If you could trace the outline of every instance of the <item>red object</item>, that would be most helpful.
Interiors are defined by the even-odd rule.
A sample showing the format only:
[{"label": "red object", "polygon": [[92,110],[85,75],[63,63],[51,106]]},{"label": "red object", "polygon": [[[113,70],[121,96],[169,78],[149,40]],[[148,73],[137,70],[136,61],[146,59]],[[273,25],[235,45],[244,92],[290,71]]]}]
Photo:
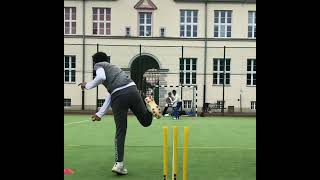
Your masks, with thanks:
[{"label": "red object", "polygon": [[69,175],[74,173],[75,172],[71,169],[67,168],[65,169],[64,170],[64,175]]}]

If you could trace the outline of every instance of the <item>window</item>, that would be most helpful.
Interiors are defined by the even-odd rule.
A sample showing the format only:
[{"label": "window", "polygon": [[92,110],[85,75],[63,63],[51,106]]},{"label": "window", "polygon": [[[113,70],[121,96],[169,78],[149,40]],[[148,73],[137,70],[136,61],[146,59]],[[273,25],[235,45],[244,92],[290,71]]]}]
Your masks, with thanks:
[{"label": "window", "polygon": [[254,11],[249,11],[248,16],[248,38],[256,38],[256,12]]},{"label": "window", "polygon": [[139,36],[145,36],[143,37],[151,36],[152,34],[152,19],[151,19],[152,17],[150,12],[140,12],[139,15]]},{"label": "window", "polygon": [[192,108],[192,101],[190,100],[184,100],[183,103],[183,108],[188,109]]},{"label": "window", "polygon": [[219,109],[223,109],[223,104],[224,106],[225,101],[217,101],[217,108]]},{"label": "window", "polygon": [[98,103],[97,101],[98,105],[98,107],[101,108],[102,107],[105,100],[106,99],[98,99]]},{"label": "window", "polygon": [[256,59],[248,59],[247,62],[247,85],[252,86],[256,86]]},{"label": "window", "polygon": [[251,110],[256,110],[256,101],[251,101]]},{"label": "window", "polygon": [[222,85],[224,81],[224,64],[225,66],[226,67],[225,74],[225,84],[230,84],[230,61],[231,61],[230,59],[226,59],[226,62],[224,63],[224,59],[214,59],[213,66],[213,84],[218,85]]},{"label": "window", "polygon": [[64,107],[71,107],[71,99],[64,99]]},{"label": "window", "polygon": [[180,37],[197,37],[197,33],[198,15],[198,11],[196,10],[180,10]]},{"label": "window", "polygon": [[127,27],[125,28],[126,32],[126,36],[131,36],[131,28],[129,27]]},{"label": "window", "polygon": [[74,7],[65,7],[64,10],[64,34],[67,35],[72,34],[76,34],[76,8]]},{"label": "window", "polygon": [[94,69],[94,62],[93,65],[93,77],[92,75],[93,79],[96,77],[96,71]]},{"label": "window", "polygon": [[214,37],[224,38],[225,37],[231,37],[231,31],[232,23],[231,19],[232,11],[214,11]]},{"label": "window", "polygon": [[180,83],[183,84],[196,84],[196,77],[197,63],[197,59],[195,58],[183,58],[185,59],[180,58]]},{"label": "window", "polygon": [[160,28],[160,35],[161,37],[165,37],[165,28]]},{"label": "window", "polygon": [[93,34],[96,35],[110,35],[111,33],[111,9],[109,8],[93,8]]},{"label": "window", "polygon": [[76,78],[75,79],[76,65],[76,57],[74,56],[64,56],[64,82],[70,82],[74,83]]}]

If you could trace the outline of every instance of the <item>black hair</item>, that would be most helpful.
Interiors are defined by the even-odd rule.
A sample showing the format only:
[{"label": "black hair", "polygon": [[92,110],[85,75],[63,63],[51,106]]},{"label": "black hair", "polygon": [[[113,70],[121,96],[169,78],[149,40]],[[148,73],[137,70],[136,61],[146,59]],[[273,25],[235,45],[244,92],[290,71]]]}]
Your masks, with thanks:
[{"label": "black hair", "polygon": [[106,62],[110,63],[110,59],[108,57],[106,53],[102,52],[98,52],[96,53],[92,56],[94,65],[96,63],[102,62]]},{"label": "black hair", "polygon": [[172,93],[176,93],[176,90],[173,90]]}]

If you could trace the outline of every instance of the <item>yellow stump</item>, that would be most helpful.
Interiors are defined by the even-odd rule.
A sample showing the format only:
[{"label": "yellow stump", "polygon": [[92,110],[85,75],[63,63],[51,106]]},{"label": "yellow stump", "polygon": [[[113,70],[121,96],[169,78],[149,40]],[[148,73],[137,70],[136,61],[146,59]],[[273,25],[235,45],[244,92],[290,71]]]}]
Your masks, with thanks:
[{"label": "yellow stump", "polygon": [[167,180],[168,174],[168,127],[163,127],[163,174],[164,180]]},{"label": "yellow stump", "polygon": [[173,178],[172,176],[173,180],[176,180],[177,176],[177,159],[178,159],[177,155],[177,151],[178,137],[178,131],[176,126],[174,126],[173,129]]},{"label": "yellow stump", "polygon": [[187,166],[188,150],[187,152],[188,148],[188,139],[189,129],[188,127],[184,127],[184,139],[183,154],[183,180],[187,180]]}]

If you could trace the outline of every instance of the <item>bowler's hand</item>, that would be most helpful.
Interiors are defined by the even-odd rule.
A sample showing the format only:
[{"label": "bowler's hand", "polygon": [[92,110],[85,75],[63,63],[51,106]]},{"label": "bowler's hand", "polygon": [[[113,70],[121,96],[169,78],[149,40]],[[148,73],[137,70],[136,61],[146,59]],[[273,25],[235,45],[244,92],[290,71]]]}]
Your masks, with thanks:
[{"label": "bowler's hand", "polygon": [[83,82],[79,84],[77,85],[82,87],[80,88],[83,90],[84,90],[87,83],[85,82]]},{"label": "bowler's hand", "polygon": [[102,119],[95,114],[91,117],[92,121],[100,121]]}]

